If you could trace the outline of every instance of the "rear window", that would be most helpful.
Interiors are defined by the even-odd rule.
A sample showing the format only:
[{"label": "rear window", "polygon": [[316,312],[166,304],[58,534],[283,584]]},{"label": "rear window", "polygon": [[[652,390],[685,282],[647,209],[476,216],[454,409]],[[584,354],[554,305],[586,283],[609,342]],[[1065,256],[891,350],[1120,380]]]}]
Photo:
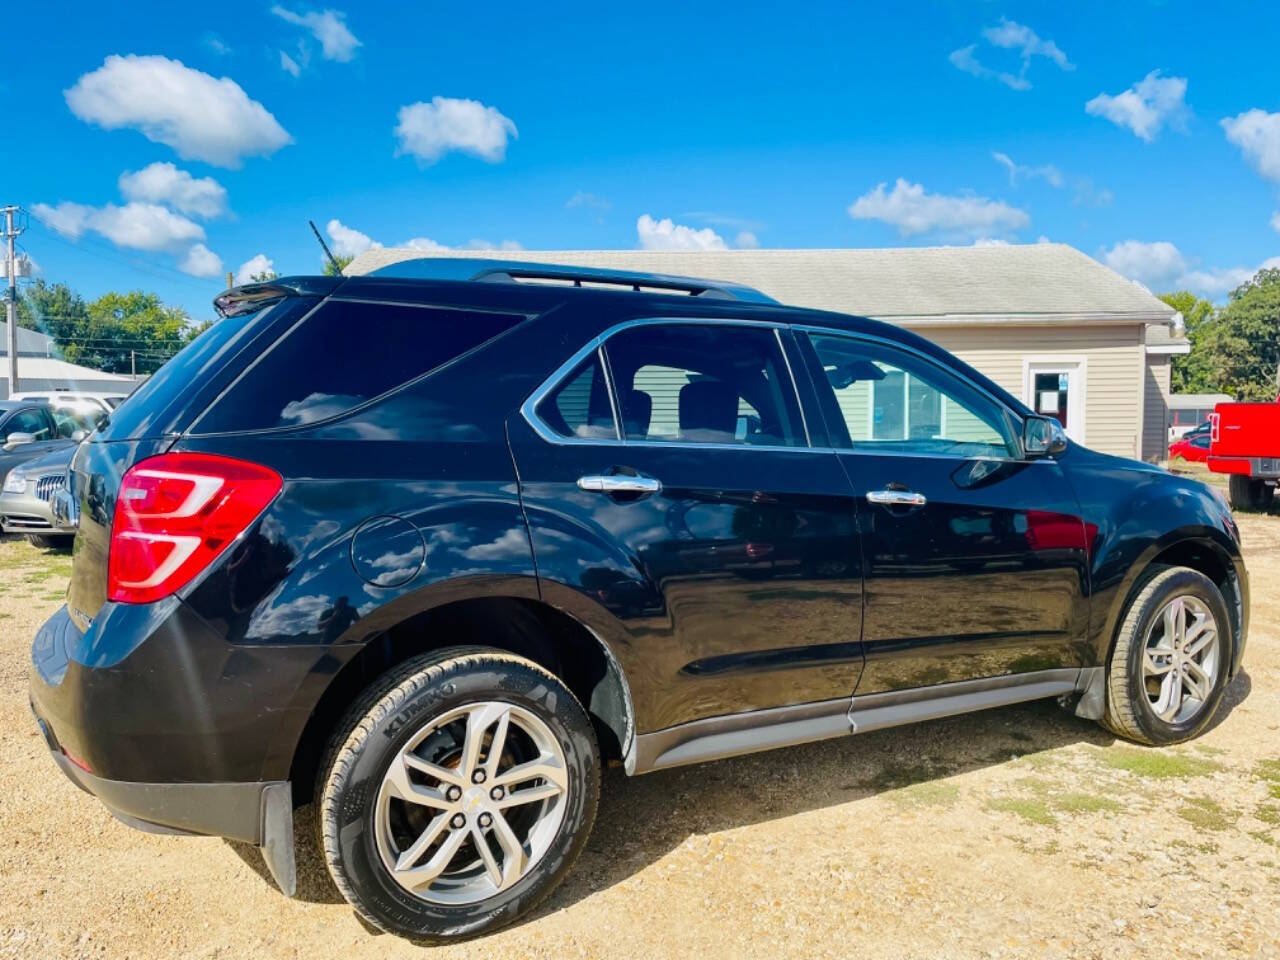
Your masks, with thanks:
[{"label": "rear window", "polygon": [[525,320],[522,314],[500,314],[448,308],[382,305],[333,300],[324,305],[285,336],[244,373],[194,425],[194,433],[213,433],[297,427],[328,420],[436,369]]}]

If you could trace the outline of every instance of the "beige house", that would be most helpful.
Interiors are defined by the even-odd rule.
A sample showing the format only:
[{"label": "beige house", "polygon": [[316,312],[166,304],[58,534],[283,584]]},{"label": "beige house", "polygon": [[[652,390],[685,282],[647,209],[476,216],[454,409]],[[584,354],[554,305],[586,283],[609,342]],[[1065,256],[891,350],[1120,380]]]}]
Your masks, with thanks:
[{"label": "beige house", "polygon": [[[873,317],[914,330],[958,355],[1038,411],[1059,417],[1070,436],[1099,451],[1151,460],[1164,458],[1167,448],[1169,362],[1173,354],[1187,351],[1179,314],[1146,290],[1073,248],[1059,243],[1003,246],[827,250],[789,249],[694,251],[506,251],[493,255],[502,259],[699,276],[750,285],[783,303]],[[475,252],[455,251],[428,254],[408,248],[379,248],[362,253],[347,269],[348,274],[366,274],[393,262],[427,256],[476,256]]]}]

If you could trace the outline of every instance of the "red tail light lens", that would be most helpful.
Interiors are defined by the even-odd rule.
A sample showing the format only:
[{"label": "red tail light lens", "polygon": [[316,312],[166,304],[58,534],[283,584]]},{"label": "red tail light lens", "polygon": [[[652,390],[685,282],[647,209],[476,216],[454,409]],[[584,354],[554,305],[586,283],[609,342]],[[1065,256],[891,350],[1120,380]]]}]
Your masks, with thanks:
[{"label": "red tail light lens", "polygon": [[176,592],[203,570],[260,515],[282,488],[282,477],[271,469],[242,460],[201,453],[171,453],[143,460],[125,472],[116,502],[108,567],[108,595],[113,602],[150,603]]}]

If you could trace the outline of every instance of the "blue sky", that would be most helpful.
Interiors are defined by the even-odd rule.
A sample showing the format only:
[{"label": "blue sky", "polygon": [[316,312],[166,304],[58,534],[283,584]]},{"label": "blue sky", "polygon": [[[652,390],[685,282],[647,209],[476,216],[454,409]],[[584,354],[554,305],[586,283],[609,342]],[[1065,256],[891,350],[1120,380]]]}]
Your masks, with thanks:
[{"label": "blue sky", "polygon": [[89,296],[114,288],[148,288],[204,319],[226,276],[261,255],[282,273],[315,272],[321,264],[308,217],[346,251],[374,242],[568,249],[703,246],[833,247],[1053,240],[1071,244],[1159,290],[1187,285],[1216,299],[1280,250],[1280,4],[1125,3],[697,4],[418,5],[370,2],[326,7],[289,3],[12,5],[6,12],[10,68],[0,80],[10,135],[0,161],[1,201],[20,203],[37,215],[20,241],[47,279],[67,281]]}]

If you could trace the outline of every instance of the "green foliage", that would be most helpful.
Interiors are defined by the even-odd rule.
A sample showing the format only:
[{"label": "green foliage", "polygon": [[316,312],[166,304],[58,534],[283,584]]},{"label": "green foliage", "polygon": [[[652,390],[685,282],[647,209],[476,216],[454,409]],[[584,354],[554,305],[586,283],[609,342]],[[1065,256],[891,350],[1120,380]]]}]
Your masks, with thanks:
[{"label": "green foliage", "polygon": [[323,271],[326,276],[338,276],[351,263],[354,258],[353,256],[340,256],[334,255],[337,262],[337,267],[331,262],[326,261],[324,265]]},{"label": "green foliage", "polygon": [[1223,392],[1243,401],[1273,401],[1280,392],[1280,269],[1270,268],[1262,270],[1231,293],[1227,305],[1219,310],[1185,292],[1165,295],[1162,300],[1182,311],[1186,321],[1192,351],[1188,356],[1175,358],[1172,381],[1175,392]]},{"label": "green foliage", "polygon": [[1215,318],[1216,311],[1213,303],[1186,290],[1160,295],[1160,299],[1181,313],[1185,321],[1187,336],[1191,346],[1190,354],[1172,356],[1171,379],[1172,392],[1179,393],[1217,392],[1216,384],[1212,382],[1206,353],[1199,345],[1206,331]]},{"label": "green foliage", "polygon": [[251,275],[248,282],[255,283],[269,282],[278,278],[279,274],[271,270],[267,270]]},{"label": "green foliage", "polygon": [[71,362],[114,373],[129,373],[135,363],[138,374],[152,373],[199,332],[182,309],[164,305],[156,294],[141,291],[110,292],[88,303],[65,283],[49,283],[42,278],[36,280],[23,292],[18,305],[19,325],[46,333],[53,338],[62,357]]}]

